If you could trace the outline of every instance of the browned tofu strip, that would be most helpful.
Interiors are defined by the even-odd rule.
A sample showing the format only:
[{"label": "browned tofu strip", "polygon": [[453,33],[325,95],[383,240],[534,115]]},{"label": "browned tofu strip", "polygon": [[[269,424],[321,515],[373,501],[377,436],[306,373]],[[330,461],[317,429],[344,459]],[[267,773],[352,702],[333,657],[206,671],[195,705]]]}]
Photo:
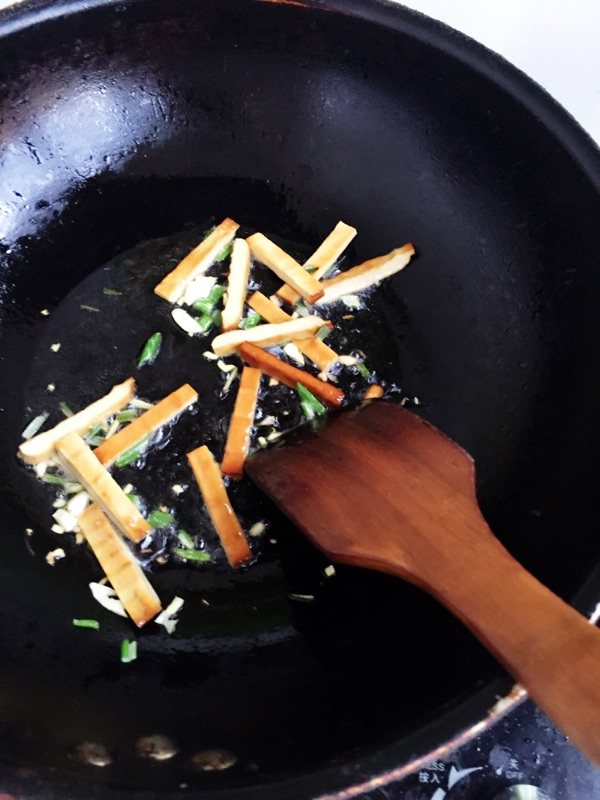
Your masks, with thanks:
[{"label": "browned tofu strip", "polygon": [[[340,221],[317,249],[303,265],[304,269],[313,268],[312,276],[319,281],[324,277],[357,234],[356,229]],[[293,306],[300,300],[300,295],[292,290],[288,285],[283,285],[276,293],[281,300]]]},{"label": "browned tofu strip", "polygon": [[153,529],[144,518],[78,434],[71,433],[56,443],[56,452],[59,460],[64,467],[86,490],[121,533],[134,542],[139,542]]},{"label": "browned tofu strip", "polygon": [[74,432],[82,435],[95,425],[103,421],[126,406],[134,396],[135,388],[135,382],[132,377],[122,383],[114,386],[108,394],[100,398],[85,408],[60,422],[55,427],[36,436],[22,443],[19,448],[18,454],[21,459],[30,464],[35,464],[48,459],[53,455],[55,443],[68,434]]},{"label": "browned tofu strip", "polygon": [[245,239],[235,239],[231,256],[227,292],[227,299],[222,314],[222,331],[228,331],[237,328],[242,318],[245,300],[248,289],[248,282],[251,264],[249,247]]},{"label": "browned tofu strip", "polygon": [[318,281],[287,253],[261,233],[255,233],[246,240],[254,257],[270,269],[283,281],[310,303],[314,303],[322,295],[323,291]]},{"label": "browned tofu strip", "polygon": [[261,377],[261,371],[247,366],[243,369],[234,408],[230,422],[224,454],[221,466],[222,473],[236,478],[242,478],[244,463],[249,450],[251,433],[254,419]]},{"label": "browned tofu strip", "polygon": [[138,444],[181,413],[198,399],[197,393],[189,384],[185,384],[175,391],[168,395],[151,408],[142,414],[114,435],[107,439],[93,451],[97,459],[105,466],[110,466],[119,456]]},{"label": "browned tofu strip", "polygon": [[322,282],[324,294],[316,303],[320,305],[328,303],[338,299],[344,295],[353,294],[379,282],[403,269],[410,261],[415,252],[412,244],[408,244],[396,249],[385,255],[371,259],[365,262]]},{"label": "browned tofu strip", "polygon": [[139,628],[157,615],[161,610],[160,600],[131,551],[97,504],[92,503],[79,518],[79,525],[84,536],[93,551],[105,574],[130,617]]},{"label": "browned tofu strip", "polygon": [[288,340],[293,341],[310,338],[323,326],[332,327],[331,323],[318,316],[315,315],[291,320],[285,323],[260,325],[249,329],[239,329],[220,334],[213,339],[212,348],[217,355],[226,356],[234,354],[242,343],[249,342],[261,347],[268,347],[276,345]]},{"label": "browned tofu strip", "polygon": [[[328,373],[338,359],[338,354],[320,339],[314,338],[298,340],[295,343],[299,350],[315,364],[321,372]],[[248,301],[248,305],[269,323],[280,323],[289,321],[293,318],[259,291],[252,294]]]},{"label": "browned tofu strip", "polygon": [[201,446],[186,455],[203,497],[206,507],[226,554],[230,566],[235,569],[251,561],[252,555],[238,519],[230,503],[222,478],[220,470],[209,449],[205,446]]},{"label": "browned tofu strip", "polygon": [[204,273],[220,253],[234,238],[239,226],[234,220],[226,218],[193,250],[168,274],[163,279],[154,289],[155,293],[166,300],[173,303],[177,301],[188,283],[199,275]]},{"label": "browned tofu strip", "polygon": [[271,353],[250,343],[245,343],[240,346],[240,355],[247,364],[258,369],[265,374],[294,389],[299,382],[316,397],[332,408],[339,408],[343,404],[345,397],[343,392],[338,388],[317,378],[304,370],[299,369],[283,361]]}]

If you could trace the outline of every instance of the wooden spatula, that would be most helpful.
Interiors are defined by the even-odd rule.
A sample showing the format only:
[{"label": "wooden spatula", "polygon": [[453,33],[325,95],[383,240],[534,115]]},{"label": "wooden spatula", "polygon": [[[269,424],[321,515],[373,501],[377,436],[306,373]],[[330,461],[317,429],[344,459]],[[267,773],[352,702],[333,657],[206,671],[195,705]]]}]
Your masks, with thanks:
[{"label": "wooden spatula", "polygon": [[394,404],[376,401],[355,411],[342,412],[319,431],[296,443],[264,451],[247,462],[247,474],[281,508],[307,537],[334,561],[378,570],[404,578],[428,591],[464,622],[588,758],[600,765],[600,631],[540,583],[512,558],[491,532],[481,514],[476,500],[473,459],[458,445],[416,415]]}]

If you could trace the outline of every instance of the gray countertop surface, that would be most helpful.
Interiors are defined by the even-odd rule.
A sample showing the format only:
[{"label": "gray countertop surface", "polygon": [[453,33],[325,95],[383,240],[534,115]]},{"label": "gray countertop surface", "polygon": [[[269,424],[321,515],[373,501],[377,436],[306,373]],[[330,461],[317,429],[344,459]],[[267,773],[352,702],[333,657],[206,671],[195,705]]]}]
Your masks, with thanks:
[{"label": "gray countertop surface", "polygon": [[596,142],[600,144],[600,0],[402,0],[404,5],[437,19],[466,34],[502,55],[541,85],[578,120]]}]

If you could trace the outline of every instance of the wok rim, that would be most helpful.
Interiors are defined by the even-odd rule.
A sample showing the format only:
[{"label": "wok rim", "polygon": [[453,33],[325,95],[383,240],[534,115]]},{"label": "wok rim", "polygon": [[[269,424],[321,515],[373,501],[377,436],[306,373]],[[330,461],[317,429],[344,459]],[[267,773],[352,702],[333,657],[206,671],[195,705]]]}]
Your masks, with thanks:
[{"label": "wok rim", "polygon": [[[394,751],[406,752],[406,736],[387,747],[358,759],[350,753],[339,763],[253,785],[223,789],[188,788],[185,795],[210,800],[254,800],[259,790],[261,798],[300,800],[310,796],[317,800],[349,800],[407,777],[435,760],[442,759],[490,728],[527,698],[527,691],[505,675],[493,678],[464,698],[455,700],[436,721],[425,723],[411,738],[431,740],[436,729],[443,742],[435,747],[416,744],[413,758],[394,757]],[[532,113],[579,168],[596,192],[600,195],[600,149],[575,118],[536,81],[499,54],[450,26],[392,0],[236,0],[240,6],[262,3],[290,6],[350,16],[397,31],[458,61],[519,102],[525,113]],[[0,10],[0,40],[34,26],[103,8],[144,4],[145,0],[25,0]],[[594,624],[600,622],[600,567],[599,563],[569,602]],[[30,777],[22,777],[18,765],[0,765],[0,778],[16,784],[23,798],[42,795],[30,794]],[[157,797],[162,794],[146,789],[130,791],[104,784],[113,798]],[[39,772],[44,784],[44,797],[63,796],[64,785],[54,794],[52,771]],[[89,789],[91,782],[72,773],[63,777],[73,792]],[[452,729],[452,734],[439,734],[440,729]]]}]

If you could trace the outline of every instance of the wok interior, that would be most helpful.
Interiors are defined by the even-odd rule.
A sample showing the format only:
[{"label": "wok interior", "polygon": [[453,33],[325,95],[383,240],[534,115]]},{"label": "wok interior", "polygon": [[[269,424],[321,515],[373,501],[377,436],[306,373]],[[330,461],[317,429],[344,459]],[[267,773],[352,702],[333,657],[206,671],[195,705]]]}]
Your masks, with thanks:
[{"label": "wok interior", "polygon": [[[113,787],[168,789],[186,783],[223,789],[297,777],[305,788],[327,766],[348,765],[342,783],[361,770],[390,765],[476,719],[509,680],[460,624],[415,588],[381,575],[339,568],[334,580],[319,585],[319,603],[300,605],[285,597],[325,565],[321,558],[275,514],[278,542],[249,573],[168,569],[153,579],[161,597],[184,593],[188,605],[175,637],[144,633],[135,665],[118,663],[118,642],[132,632],[125,621],[111,619],[96,636],[71,628],[71,617],[97,615],[86,585],[95,574],[91,558],[75,557],[50,570],[42,554],[61,543],[46,533],[35,534],[33,559],[23,544],[23,529],[44,514],[14,456],[24,421],[39,409],[26,409],[47,371],[43,308],[54,310],[84,279],[117,255],[143,242],[184,232],[207,218],[227,216],[313,247],[340,218],[358,228],[357,262],[412,240],[420,256],[407,270],[379,291],[370,342],[389,377],[422,401],[424,414],[477,457],[481,504],[494,530],[516,556],[554,590],[571,599],[600,556],[593,514],[598,427],[592,412],[598,377],[587,368],[598,355],[598,191],[559,142],[520,102],[450,54],[433,46],[435,30],[420,22],[410,33],[322,9],[246,2],[190,3],[175,0],[93,8],[14,33],[4,41],[1,61],[4,146],[0,159],[3,254],[1,300],[3,523],[0,593],[2,668],[1,754],[4,761],[29,765],[34,776],[51,768]],[[167,734],[179,747],[179,756],[163,764],[141,763],[134,749],[140,735]],[[192,772],[193,753],[223,747],[238,758],[236,767],[217,775]],[[103,770],[81,765],[68,754],[83,741],[106,743],[115,760]],[[118,353],[98,367],[92,380],[105,387],[121,363]],[[90,375],[78,364],[71,384],[92,400]],[[356,14],[376,5],[347,3]]]}]

